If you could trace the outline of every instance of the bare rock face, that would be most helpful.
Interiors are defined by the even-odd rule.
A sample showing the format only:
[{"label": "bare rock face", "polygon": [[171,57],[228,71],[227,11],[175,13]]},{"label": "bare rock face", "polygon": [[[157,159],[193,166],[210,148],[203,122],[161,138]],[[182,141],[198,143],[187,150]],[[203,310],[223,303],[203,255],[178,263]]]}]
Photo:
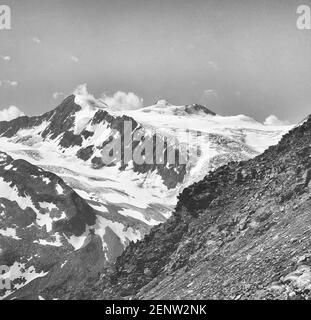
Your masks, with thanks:
[{"label": "bare rock face", "polygon": [[212,172],[201,181],[184,190],[181,194],[173,217],[163,224],[152,229],[151,233],[138,243],[130,245],[118,259],[114,266],[104,271],[99,279],[91,280],[84,287],[90,294],[88,298],[103,299],[123,298],[156,299],[310,299],[311,279],[310,249],[311,239],[311,197],[310,180],[311,158],[311,116],[308,120],[288,133],[277,146],[271,147],[263,154],[251,160],[238,163],[233,162]]},{"label": "bare rock face", "polygon": [[75,244],[76,239],[83,238],[88,228],[96,224],[96,211],[93,209],[57,176],[52,173],[43,170],[23,160],[15,160],[5,153],[0,151],[0,265],[8,267],[15,271],[12,281],[11,290],[1,290],[0,297],[18,289],[30,281],[47,273],[59,262],[76,249]]},{"label": "bare rock face", "polygon": [[216,114],[216,113],[212,111],[205,106],[197,104],[193,104],[185,107],[185,111],[189,114],[198,114],[196,113],[201,112],[208,115],[212,115],[215,116]]},{"label": "bare rock face", "polygon": [[[8,188],[0,194],[7,197],[2,200],[7,203],[10,202],[15,207],[17,203],[21,209],[31,212],[35,217],[39,215],[52,214],[48,217],[53,219],[53,208],[55,213],[66,212],[64,219],[55,219],[52,221],[46,221],[42,217],[44,223],[54,222],[52,226],[43,225],[48,228],[53,227],[62,232],[67,232],[67,237],[72,235],[79,236],[85,231],[85,225],[93,225],[95,222],[95,211],[57,176],[53,173],[47,172],[23,160],[15,160],[6,154],[0,151],[0,177],[3,189]],[[11,214],[7,214],[8,218],[12,218]],[[63,228],[59,227],[63,224]]]},{"label": "bare rock face", "polygon": [[61,295],[65,299],[71,299],[71,295],[78,295],[82,298],[85,298],[85,293],[79,290],[86,279],[97,276],[104,266],[106,261],[101,239],[98,235],[93,235],[88,240],[86,244],[80,249],[74,252],[69,253],[59,262],[54,264],[47,275],[36,279],[16,292],[7,297],[7,299],[21,299],[25,300],[30,299],[37,299],[43,296],[47,299],[53,299],[54,296]]}]

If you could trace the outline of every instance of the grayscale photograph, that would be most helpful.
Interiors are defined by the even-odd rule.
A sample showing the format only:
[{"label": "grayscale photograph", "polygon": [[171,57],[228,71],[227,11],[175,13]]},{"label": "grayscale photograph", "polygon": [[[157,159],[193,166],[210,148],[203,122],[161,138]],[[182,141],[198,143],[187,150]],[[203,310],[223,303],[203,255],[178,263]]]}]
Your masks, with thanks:
[{"label": "grayscale photograph", "polygon": [[100,300],[103,315],[126,315],[130,318],[147,315],[179,314],[208,316],[208,306],[212,301],[311,300],[311,1],[292,0],[24,0],[0,0],[0,301],[0,305],[7,300]]}]

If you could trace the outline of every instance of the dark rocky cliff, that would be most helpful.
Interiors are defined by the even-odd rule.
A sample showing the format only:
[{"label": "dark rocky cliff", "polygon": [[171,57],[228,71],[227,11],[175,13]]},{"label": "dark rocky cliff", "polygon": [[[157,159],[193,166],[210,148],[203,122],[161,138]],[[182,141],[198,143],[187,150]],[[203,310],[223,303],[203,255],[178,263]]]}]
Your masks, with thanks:
[{"label": "dark rocky cliff", "polygon": [[[75,250],[69,239],[82,236],[90,226],[94,226],[96,222],[96,211],[60,178],[54,174],[46,171],[23,160],[15,160],[5,153],[0,152],[0,258],[0,264],[9,267],[15,266],[15,278],[12,284],[12,290],[18,288],[21,284],[26,283],[30,273],[43,273],[47,272]],[[6,291],[0,290],[0,298],[4,295]]]}]

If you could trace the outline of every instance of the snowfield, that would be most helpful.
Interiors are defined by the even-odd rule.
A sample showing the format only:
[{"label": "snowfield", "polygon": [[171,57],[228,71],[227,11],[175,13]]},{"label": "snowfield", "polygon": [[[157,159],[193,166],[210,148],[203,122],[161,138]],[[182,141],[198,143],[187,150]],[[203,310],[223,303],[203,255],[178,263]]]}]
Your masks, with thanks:
[{"label": "snowfield", "polygon": [[201,156],[192,166],[192,170],[186,178],[186,185],[201,180],[208,172],[218,166],[226,163],[232,160],[245,160],[253,157],[265,151],[269,146],[277,144],[283,135],[294,127],[290,125],[282,126],[273,126],[265,125],[251,118],[244,115],[230,116],[225,116],[209,114],[201,111],[193,112],[188,113],[186,106],[175,106],[164,100],[160,100],[156,105],[136,110],[127,110],[120,112],[114,112],[118,115],[124,114],[133,118],[144,126],[165,136],[176,138],[181,142],[186,143],[196,143],[199,135],[199,146],[202,152]]}]

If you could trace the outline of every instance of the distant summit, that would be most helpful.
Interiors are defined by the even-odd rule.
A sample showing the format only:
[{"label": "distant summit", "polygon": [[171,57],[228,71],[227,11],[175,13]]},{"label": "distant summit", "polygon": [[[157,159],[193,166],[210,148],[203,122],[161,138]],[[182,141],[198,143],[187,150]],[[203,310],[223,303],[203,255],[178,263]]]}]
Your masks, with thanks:
[{"label": "distant summit", "polygon": [[165,114],[170,115],[182,116],[193,115],[211,115],[215,117],[216,113],[212,111],[205,106],[197,104],[185,105],[177,106],[172,104],[165,100],[159,100],[156,104],[151,106],[140,109],[142,112],[147,113],[155,113],[165,115]]},{"label": "distant summit", "polygon": [[205,106],[197,104],[193,104],[185,107],[185,111],[190,114],[196,114],[201,113],[209,115],[211,115],[215,116],[216,114],[216,113],[212,111]]}]

